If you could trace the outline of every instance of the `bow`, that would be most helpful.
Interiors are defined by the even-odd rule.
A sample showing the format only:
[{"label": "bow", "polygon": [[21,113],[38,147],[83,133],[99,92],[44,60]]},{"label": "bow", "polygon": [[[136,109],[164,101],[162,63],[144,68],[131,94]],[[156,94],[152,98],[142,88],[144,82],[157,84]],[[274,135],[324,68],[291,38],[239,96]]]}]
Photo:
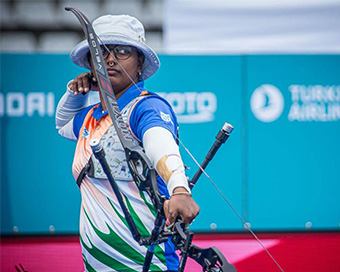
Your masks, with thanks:
[{"label": "bow", "polygon": [[[119,188],[114,179],[105,158],[105,153],[101,145],[99,140],[93,140],[90,144],[96,157],[100,162],[104,170],[122,208],[130,230],[135,240],[142,246],[148,246],[147,252],[143,266],[143,271],[148,272],[154,252],[155,246],[166,241],[170,237],[175,246],[181,253],[181,257],[179,271],[183,271],[188,257],[192,258],[202,266],[203,271],[219,272],[236,272],[235,266],[231,265],[219,250],[214,247],[203,249],[192,244],[193,234],[192,230],[186,231],[183,223],[177,222],[172,231],[164,231],[164,226],[165,216],[163,208],[165,197],[160,195],[157,184],[156,177],[156,172],[141,146],[134,143],[133,138],[122,117],[106,70],[102,53],[99,47],[99,40],[91,24],[84,14],[75,8],[67,7],[65,9],[74,13],[80,23],[87,38],[99,88],[110,117],[121,143],[124,148],[126,157],[131,174],[139,189],[147,192],[151,199],[156,210],[156,215],[154,227],[149,238],[142,238],[122,198]],[[199,168],[190,183],[190,187],[193,187],[202,173],[206,175],[211,182],[213,182],[204,170],[219,148],[228,138],[233,128],[232,126],[226,123],[216,137],[216,140],[207,155],[201,166],[199,164],[180,140],[176,137],[179,142],[193,159]],[[236,211],[227,199],[222,195],[247,228],[258,241],[281,270],[282,269],[242,218]],[[130,79],[133,84],[138,87],[118,61],[118,64]],[[111,54],[110,50],[103,44],[107,51]]]}]

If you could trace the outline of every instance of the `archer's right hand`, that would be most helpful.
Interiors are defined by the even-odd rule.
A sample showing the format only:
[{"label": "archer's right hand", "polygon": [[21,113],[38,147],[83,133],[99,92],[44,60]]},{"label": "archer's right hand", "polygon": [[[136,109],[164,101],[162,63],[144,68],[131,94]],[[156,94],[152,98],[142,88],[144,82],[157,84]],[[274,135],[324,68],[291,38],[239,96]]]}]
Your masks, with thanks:
[{"label": "archer's right hand", "polygon": [[99,91],[97,80],[93,75],[92,73],[87,72],[79,75],[72,81],[69,84],[69,89],[73,91],[75,95],[79,95],[77,94],[82,93],[83,95],[87,94],[90,90],[95,91]]}]

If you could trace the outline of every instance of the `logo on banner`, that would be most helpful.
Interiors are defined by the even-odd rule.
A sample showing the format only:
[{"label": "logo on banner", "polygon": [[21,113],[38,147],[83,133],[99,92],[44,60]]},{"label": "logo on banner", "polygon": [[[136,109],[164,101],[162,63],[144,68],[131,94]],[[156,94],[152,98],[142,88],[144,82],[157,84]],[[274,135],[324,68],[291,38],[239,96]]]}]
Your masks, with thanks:
[{"label": "logo on banner", "polygon": [[197,123],[210,122],[215,119],[215,114],[217,107],[217,99],[214,93],[210,92],[174,92],[170,93],[157,93],[166,99],[171,105],[173,109],[177,116],[178,122],[183,123]]},{"label": "logo on banner", "polygon": [[278,119],[281,115],[283,111],[284,105],[284,99],[279,89],[272,85],[268,84],[264,84],[255,89],[251,97],[250,103],[252,112],[257,119],[263,122],[272,122]]},{"label": "logo on banner", "polygon": [[48,116],[50,117],[54,115],[55,105],[55,101],[54,94],[50,92],[49,93],[37,92],[24,93],[20,92],[10,92],[6,94],[0,93],[0,117],[6,115],[9,117],[21,117],[26,115],[30,117],[37,115],[42,117],[44,116]]},{"label": "logo on banner", "polygon": [[[290,101],[286,101],[287,108],[289,107],[287,119],[292,122],[294,121],[301,122],[308,122],[312,121],[317,122],[325,122],[340,121],[340,86],[332,85],[301,85],[293,84],[288,87],[287,93],[290,93],[291,97]],[[272,122],[278,119],[282,114],[284,107],[284,99],[280,90],[275,86],[268,84],[264,84],[255,89],[251,97],[250,106],[255,117],[262,122]]]},{"label": "logo on banner", "polygon": [[288,116],[288,121],[297,121],[301,122],[306,121],[329,122],[334,121],[340,121],[340,86],[330,85],[322,86],[324,85],[294,85],[289,85],[289,91],[291,94],[291,105]]}]

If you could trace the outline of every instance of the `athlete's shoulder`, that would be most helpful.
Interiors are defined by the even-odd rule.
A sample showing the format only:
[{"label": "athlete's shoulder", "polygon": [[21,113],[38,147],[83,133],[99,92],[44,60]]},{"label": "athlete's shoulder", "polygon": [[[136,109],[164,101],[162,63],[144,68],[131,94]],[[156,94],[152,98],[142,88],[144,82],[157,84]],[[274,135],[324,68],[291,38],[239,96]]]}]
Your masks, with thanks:
[{"label": "athlete's shoulder", "polygon": [[150,92],[147,93],[141,96],[142,97],[138,100],[137,105],[139,110],[144,110],[142,109],[148,110],[153,108],[155,111],[155,109],[160,110],[162,109],[170,112],[173,113],[173,110],[171,104],[164,98],[156,93]]},{"label": "athlete's shoulder", "polygon": [[82,127],[86,117],[91,110],[96,107],[98,107],[99,103],[98,103],[86,107],[80,111],[80,112],[75,115],[73,122],[73,131],[76,137],[78,138],[79,136],[79,132],[81,128]]}]

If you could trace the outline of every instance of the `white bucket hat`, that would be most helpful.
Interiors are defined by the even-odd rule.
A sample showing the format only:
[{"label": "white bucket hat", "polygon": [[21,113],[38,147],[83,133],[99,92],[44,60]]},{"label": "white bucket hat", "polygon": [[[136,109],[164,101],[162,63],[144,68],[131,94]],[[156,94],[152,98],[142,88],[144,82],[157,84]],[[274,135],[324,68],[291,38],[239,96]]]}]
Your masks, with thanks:
[{"label": "white bucket hat", "polygon": [[[141,73],[141,79],[144,80],[152,76],[160,67],[160,62],[157,55],[145,42],[145,35],[144,28],[141,22],[132,16],[126,15],[105,15],[96,19],[93,23],[93,27],[99,39],[99,44],[131,45],[143,52],[145,58]],[[89,69],[91,69],[87,56],[89,49],[87,40],[84,40],[75,46],[70,55],[71,60],[77,65]]]}]

